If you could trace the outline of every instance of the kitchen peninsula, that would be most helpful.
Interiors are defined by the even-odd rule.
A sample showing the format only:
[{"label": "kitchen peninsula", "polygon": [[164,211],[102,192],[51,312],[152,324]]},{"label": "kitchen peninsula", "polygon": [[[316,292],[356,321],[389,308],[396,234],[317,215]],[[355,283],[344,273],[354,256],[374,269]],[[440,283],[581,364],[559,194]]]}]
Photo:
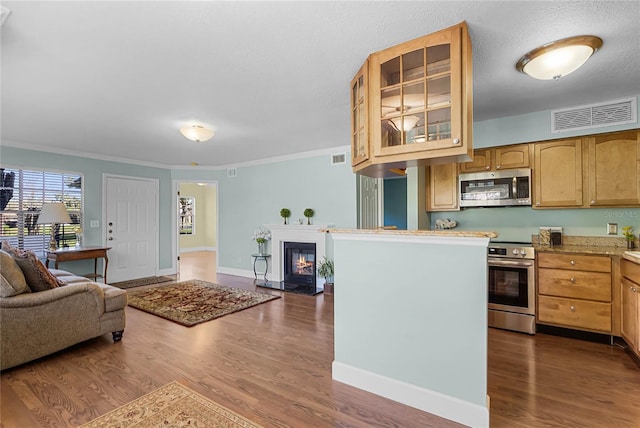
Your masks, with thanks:
[{"label": "kitchen peninsula", "polygon": [[476,427],[489,425],[489,409],[487,393],[487,247],[490,239],[498,236],[493,232],[403,230],[327,229],[334,242],[335,280],[334,315],[335,353],[333,365],[333,379],[397,401],[463,424]]}]

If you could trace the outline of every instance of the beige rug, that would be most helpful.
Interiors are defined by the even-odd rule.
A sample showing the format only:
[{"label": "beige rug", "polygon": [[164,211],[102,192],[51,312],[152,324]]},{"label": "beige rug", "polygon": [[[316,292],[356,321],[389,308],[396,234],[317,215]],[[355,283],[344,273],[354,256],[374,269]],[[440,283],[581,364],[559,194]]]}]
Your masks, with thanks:
[{"label": "beige rug", "polygon": [[280,296],[224,286],[200,280],[191,280],[183,282],[143,289],[128,290],[128,304],[133,307],[170,320],[185,326],[189,327],[275,299],[280,298]]},{"label": "beige rug", "polygon": [[221,406],[175,381],[158,389],[83,425],[78,428],[105,428],[109,427],[154,428],[180,428],[184,427],[195,428],[260,428],[260,426],[226,408]]}]

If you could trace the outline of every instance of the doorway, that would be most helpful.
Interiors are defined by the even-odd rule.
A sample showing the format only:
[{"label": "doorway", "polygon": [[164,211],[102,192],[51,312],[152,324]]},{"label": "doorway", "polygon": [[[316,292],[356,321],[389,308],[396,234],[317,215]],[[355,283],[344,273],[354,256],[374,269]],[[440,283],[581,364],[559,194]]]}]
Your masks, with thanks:
[{"label": "doorway", "polygon": [[[217,265],[218,219],[218,194],[216,181],[174,181],[175,194],[174,207],[174,252],[175,270],[180,280],[191,279],[203,279],[198,276],[211,276],[211,270],[214,276]],[[182,258],[188,259],[188,263],[181,263]]]},{"label": "doorway", "polygon": [[108,252],[108,276],[111,282],[117,282],[157,275],[159,254],[158,237],[159,208],[158,195],[158,180],[119,176],[105,175],[103,180],[105,240],[106,246],[111,248]]}]

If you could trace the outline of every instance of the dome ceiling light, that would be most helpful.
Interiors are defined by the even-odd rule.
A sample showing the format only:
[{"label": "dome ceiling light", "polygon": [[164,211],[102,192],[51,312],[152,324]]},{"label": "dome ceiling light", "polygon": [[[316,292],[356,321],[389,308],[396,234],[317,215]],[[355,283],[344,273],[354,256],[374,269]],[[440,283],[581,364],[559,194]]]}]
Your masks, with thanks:
[{"label": "dome ceiling light", "polygon": [[201,125],[194,125],[181,128],[180,133],[186,138],[193,141],[198,142],[206,141],[210,139],[214,136],[214,131]]},{"label": "dome ceiling light", "polygon": [[537,48],[527,53],[517,62],[516,67],[518,71],[525,73],[534,78],[544,80],[556,80],[571,73],[576,70],[581,66],[602,46],[603,42],[599,37],[588,35],[582,35],[563,39],[551,42]]}]

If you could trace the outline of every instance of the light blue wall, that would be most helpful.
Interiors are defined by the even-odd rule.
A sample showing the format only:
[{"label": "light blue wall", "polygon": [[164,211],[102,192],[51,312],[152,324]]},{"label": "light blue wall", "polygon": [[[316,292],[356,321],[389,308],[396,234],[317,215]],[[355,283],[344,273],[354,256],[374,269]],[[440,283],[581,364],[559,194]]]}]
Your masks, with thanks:
[{"label": "light blue wall", "polygon": [[[487,352],[487,324],[486,245],[463,246],[452,243],[379,242],[362,240],[356,236],[353,240],[342,240],[338,233],[334,238],[335,266],[335,299],[334,304],[335,342],[335,362],[434,391],[486,408]],[[464,259],[464,269],[459,263]]]},{"label": "light blue wall", "polygon": [[[83,174],[84,200],[84,222],[83,229],[85,245],[102,245],[102,209],[102,198],[103,174],[107,173],[125,176],[150,178],[159,180],[159,204],[160,208],[159,221],[159,269],[169,268],[171,264],[171,236],[169,232],[171,225],[170,200],[171,196],[171,172],[167,169],[157,168],[98,160],[82,157],[30,150],[4,146],[1,150],[1,163],[6,166],[76,172]],[[86,262],[64,264],[61,268],[82,272],[85,268]],[[100,228],[89,228],[90,220],[100,220]]]},{"label": "light blue wall", "polygon": [[237,168],[237,176],[233,178],[221,177],[219,183],[219,262],[220,268],[238,269],[247,271],[252,269],[253,260],[250,255],[257,251],[257,244],[251,239],[254,231],[263,225],[272,224],[280,224],[284,221],[279,215],[281,208],[289,208],[292,214],[289,222],[296,222],[299,218],[306,222],[303,212],[305,208],[312,208],[315,213],[311,223],[318,224],[330,223],[343,228],[356,228],[356,177],[349,164],[330,165],[330,155],[318,156],[259,165]]}]

